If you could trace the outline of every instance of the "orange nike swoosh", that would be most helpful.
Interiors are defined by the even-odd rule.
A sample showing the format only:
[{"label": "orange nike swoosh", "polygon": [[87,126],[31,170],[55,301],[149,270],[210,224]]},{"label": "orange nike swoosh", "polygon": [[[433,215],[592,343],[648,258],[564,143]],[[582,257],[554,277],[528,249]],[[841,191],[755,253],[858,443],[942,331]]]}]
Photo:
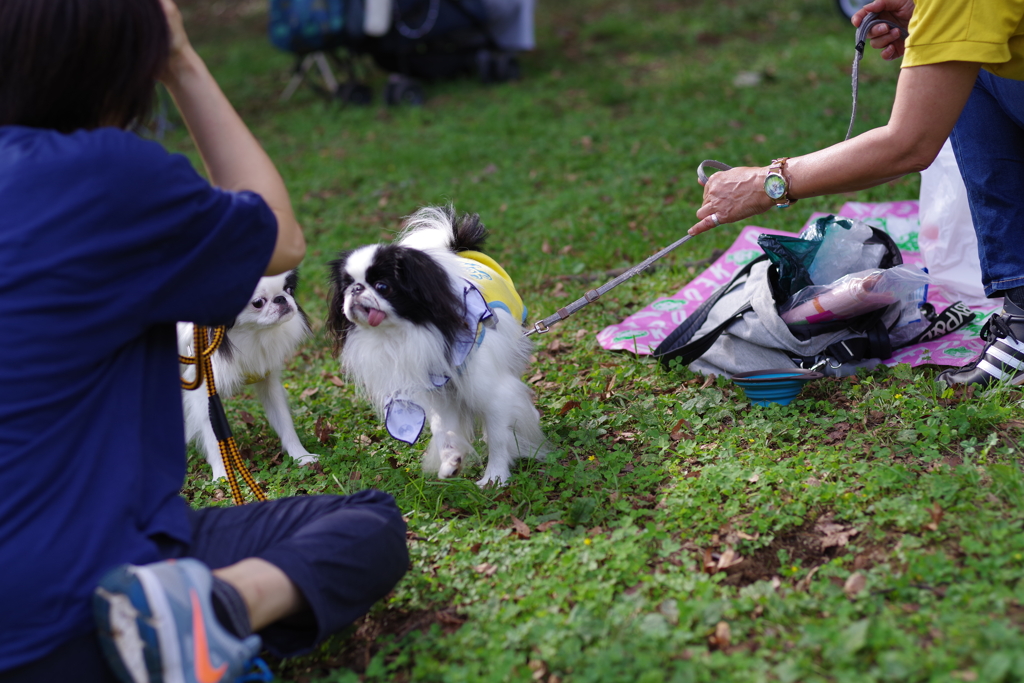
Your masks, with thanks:
[{"label": "orange nike swoosh", "polygon": [[228,668],[226,663],[214,668],[210,660],[205,626],[201,611],[201,606],[195,589],[191,589],[190,594],[193,613],[194,661],[195,677],[199,683],[219,683]]}]

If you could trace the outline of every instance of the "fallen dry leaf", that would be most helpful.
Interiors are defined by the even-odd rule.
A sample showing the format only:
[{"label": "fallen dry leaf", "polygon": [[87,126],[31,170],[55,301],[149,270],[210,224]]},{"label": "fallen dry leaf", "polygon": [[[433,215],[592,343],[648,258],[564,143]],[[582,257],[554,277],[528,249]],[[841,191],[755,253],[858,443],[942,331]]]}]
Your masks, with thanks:
[{"label": "fallen dry leaf", "polygon": [[474,571],[486,577],[490,577],[494,575],[497,571],[497,567],[490,563],[484,563],[480,564],[473,567]]},{"label": "fallen dry leaf", "polygon": [[833,547],[844,547],[848,542],[851,537],[858,534],[858,530],[849,525],[833,522],[830,513],[819,518],[815,525],[815,531],[822,535],[821,542],[822,549]]},{"label": "fallen dry leaf", "polygon": [[935,502],[932,507],[926,508],[933,521],[924,525],[926,529],[937,532],[939,523],[941,522],[944,516],[944,511],[937,502]]},{"label": "fallen dry leaf", "polygon": [[719,558],[716,567],[716,571],[721,571],[729,568],[743,562],[743,558],[732,548],[727,548]]},{"label": "fallen dry leaf", "polygon": [[522,539],[529,539],[531,534],[530,528],[527,524],[516,517],[512,515],[511,519],[515,533]]},{"label": "fallen dry leaf", "polygon": [[334,432],[334,428],[322,415],[317,418],[314,427],[314,433],[321,444],[327,444],[327,442]]},{"label": "fallen dry leaf", "polygon": [[853,599],[866,588],[866,579],[864,575],[859,572],[855,572],[850,575],[844,584],[843,588],[844,592],[848,598]]},{"label": "fallen dry leaf", "polygon": [[713,557],[713,552],[710,548],[706,548],[703,552],[703,568],[705,573],[712,574],[716,572],[717,564]]},{"label": "fallen dry leaf", "polygon": [[255,419],[251,414],[244,410],[238,410],[239,417],[244,424],[250,425],[254,425]]},{"label": "fallen dry leaf", "polygon": [[300,400],[303,400],[312,396],[316,394],[320,390],[316,387],[309,387],[301,392],[300,396]]},{"label": "fallen dry leaf", "polygon": [[573,409],[581,407],[581,403],[578,401],[572,400],[566,402],[562,407],[559,412],[559,416],[564,416]]},{"label": "fallen dry leaf", "polygon": [[557,524],[561,524],[561,520],[551,520],[537,525],[536,530],[542,532],[549,530],[553,526]]},{"label": "fallen dry leaf", "polygon": [[325,374],[324,378],[328,380],[332,384],[338,387],[344,387],[345,385],[343,380],[335,375],[331,374]]},{"label": "fallen dry leaf", "polygon": [[726,621],[721,621],[716,625],[714,633],[709,639],[709,643],[712,648],[721,650],[728,649],[731,644],[731,630],[729,625]]},{"label": "fallen dry leaf", "polygon": [[688,421],[685,418],[678,421],[670,433],[670,438],[674,441],[679,441],[685,439],[693,439],[692,433],[692,427]]},{"label": "fallen dry leaf", "polygon": [[851,428],[851,424],[843,422],[833,425],[833,430],[829,432],[826,437],[826,444],[832,444],[846,440],[847,435]]}]

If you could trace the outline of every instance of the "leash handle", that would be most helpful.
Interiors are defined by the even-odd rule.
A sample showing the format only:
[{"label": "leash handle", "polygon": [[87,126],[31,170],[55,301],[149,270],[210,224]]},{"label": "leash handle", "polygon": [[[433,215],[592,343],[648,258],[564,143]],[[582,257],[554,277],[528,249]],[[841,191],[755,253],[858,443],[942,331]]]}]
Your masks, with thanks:
[{"label": "leash handle", "polygon": [[877,13],[868,13],[864,18],[856,34],[856,49],[858,53],[863,54],[867,39],[868,34],[873,27],[880,23],[899,30],[901,39],[905,40],[909,34],[905,28],[892,21],[880,18]]},{"label": "leash handle", "polygon": [[876,13],[869,13],[864,18],[856,33],[855,52],[851,73],[852,85],[852,108],[850,121],[844,141],[849,139],[852,133],[856,117],[859,86],[859,64],[863,56],[868,34],[875,25],[882,24],[899,30],[901,39],[906,39],[909,34],[905,28],[891,21],[880,18]]},{"label": "leash handle", "polygon": [[720,171],[726,171],[734,168],[722,162],[713,160],[704,160],[699,165],[697,171],[698,182],[702,187],[706,185],[709,175],[705,169],[709,168]]}]

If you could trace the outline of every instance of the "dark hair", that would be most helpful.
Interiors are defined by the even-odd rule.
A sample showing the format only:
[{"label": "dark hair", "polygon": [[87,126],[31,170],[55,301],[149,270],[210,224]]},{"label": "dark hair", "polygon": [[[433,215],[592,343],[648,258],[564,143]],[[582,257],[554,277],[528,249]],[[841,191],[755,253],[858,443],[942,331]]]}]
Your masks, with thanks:
[{"label": "dark hair", "polygon": [[0,125],[20,125],[68,132],[81,128],[90,129],[105,125],[123,127],[146,120],[153,102],[155,82],[168,60],[169,29],[159,0],[0,0]]}]

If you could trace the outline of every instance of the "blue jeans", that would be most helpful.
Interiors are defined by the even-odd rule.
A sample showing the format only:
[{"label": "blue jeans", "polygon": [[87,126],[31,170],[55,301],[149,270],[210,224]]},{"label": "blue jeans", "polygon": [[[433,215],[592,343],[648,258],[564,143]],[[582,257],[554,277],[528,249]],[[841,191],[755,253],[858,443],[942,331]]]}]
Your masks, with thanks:
[{"label": "blue jeans", "polygon": [[[274,624],[260,632],[265,647],[278,657],[301,654],[366,613],[374,603],[390,591],[409,567],[404,521],[391,495],[369,488],[349,496],[302,496],[227,508],[208,508],[190,512],[194,543],[189,547],[170,540],[164,545],[164,557],[195,557],[214,570],[248,557],[260,557],[279,567],[298,587],[312,611]],[[105,661],[95,631],[65,641],[46,657],[13,670],[0,673],[0,683],[39,683],[53,681],[84,683],[118,683]]]},{"label": "blue jeans", "polygon": [[1003,290],[1024,286],[1024,82],[998,77],[981,69],[971,95],[955,126],[950,139],[965,184],[978,241],[983,284],[987,296],[1000,296]]}]

